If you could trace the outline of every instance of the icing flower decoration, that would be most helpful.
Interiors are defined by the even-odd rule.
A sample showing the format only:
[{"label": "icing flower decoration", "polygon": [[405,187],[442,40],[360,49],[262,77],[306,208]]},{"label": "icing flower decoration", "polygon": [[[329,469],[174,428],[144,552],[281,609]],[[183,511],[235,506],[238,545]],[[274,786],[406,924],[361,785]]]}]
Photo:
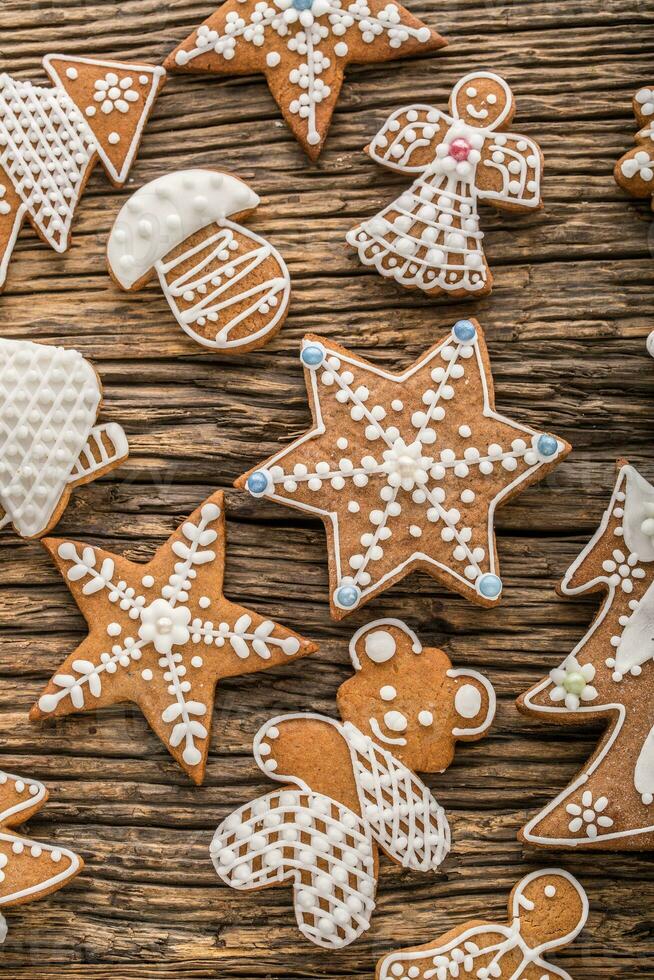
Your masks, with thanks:
[{"label": "icing flower decoration", "polygon": [[572,818],[567,828],[573,833],[577,833],[583,829],[588,837],[594,839],[598,834],[598,827],[609,828],[613,826],[614,821],[603,813],[608,805],[608,800],[606,796],[600,796],[594,802],[591,790],[587,790],[582,794],[581,805],[573,803],[567,804],[566,811]]},{"label": "icing flower decoration", "polygon": [[637,567],[638,557],[637,553],[631,553],[627,556],[620,549],[614,549],[611,559],[606,559],[602,564],[603,570],[609,574],[608,584],[616,588],[620,587],[627,594],[633,593],[634,585],[632,579],[643,579],[647,573],[641,568]]},{"label": "icing flower decoration", "polygon": [[101,111],[108,116],[115,109],[123,114],[127,114],[130,108],[130,104],[138,101],[139,95],[133,88],[133,79],[129,76],[124,76],[121,80],[115,72],[108,72],[103,79],[98,79],[95,83],[94,101],[101,103]]},{"label": "icing flower decoration", "polygon": [[591,663],[581,666],[575,657],[571,656],[566,662],[564,666],[551,671],[550,676],[554,686],[550,692],[550,699],[555,702],[564,701],[567,709],[575,711],[580,707],[581,702],[589,702],[597,699],[598,693],[591,683],[595,679],[596,669]]},{"label": "icing flower decoration", "polygon": [[188,627],[191,617],[191,611],[185,606],[173,607],[167,600],[159,598],[140,611],[141,624],[139,628],[139,637],[147,643],[152,642],[159,654],[166,655],[170,653],[174,645],[183,645],[188,642],[190,634]]}]

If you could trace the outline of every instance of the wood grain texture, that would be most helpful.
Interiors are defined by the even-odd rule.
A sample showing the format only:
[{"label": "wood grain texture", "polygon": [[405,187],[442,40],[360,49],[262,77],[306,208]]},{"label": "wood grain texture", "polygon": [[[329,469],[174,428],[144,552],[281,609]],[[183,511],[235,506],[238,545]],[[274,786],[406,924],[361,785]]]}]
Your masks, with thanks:
[{"label": "wood grain texture", "polygon": [[[594,602],[557,599],[553,586],[594,529],[611,491],[615,456],[626,456],[653,479],[654,365],[643,346],[654,321],[654,234],[649,204],[626,198],[613,183],[612,166],[633,140],[632,91],[653,79],[654,0],[406,0],[412,11],[449,38],[450,46],[433,57],[349,70],[323,156],[311,166],[283,124],[262,78],[172,78],[160,96],[127,189],[114,192],[98,168],[79,209],[71,252],[60,258],[24,231],[0,305],[1,335],[68,344],[91,358],[103,376],[106,398],[102,419],[121,421],[130,436],[131,459],[110,477],[76,491],[56,534],[88,539],[143,561],[215,487],[228,488],[227,594],[321,642],[317,656],[263,675],[226,682],[219,693],[206,785],[196,789],[168,756],[136,708],[73,716],[51,725],[29,725],[26,713],[46,681],[84,632],[83,620],[43,549],[4,532],[0,538],[0,766],[45,780],[52,801],[28,827],[30,834],[80,849],[88,867],[72,885],[42,903],[9,911],[10,936],[0,951],[0,974],[8,980],[150,980],[372,978],[377,957],[393,948],[425,941],[477,915],[501,918],[511,886],[529,869],[559,863],[577,875],[588,890],[592,911],[586,931],[557,961],[578,980],[654,977],[654,873],[649,856],[537,853],[519,846],[515,833],[526,817],[561,789],[594,748],[596,731],[531,724],[514,710],[514,698],[565,656],[589,625]],[[485,612],[442,590],[427,576],[413,576],[340,626],[329,620],[323,526],[287,508],[261,505],[229,489],[234,478],[303,431],[310,419],[297,352],[304,331],[320,332],[387,366],[407,364],[457,318],[475,314],[486,327],[500,410],[565,435],[575,451],[549,479],[500,512],[498,534],[506,590],[500,609]],[[499,713],[491,735],[477,745],[460,746],[452,769],[428,780],[450,817],[454,849],[436,878],[407,873],[382,860],[377,910],[369,934],[341,954],[324,953],[301,941],[294,924],[289,889],[239,895],[220,885],[207,855],[213,829],[229,811],[270,788],[250,757],[251,739],[261,723],[275,712],[308,709],[335,713],[335,689],[350,673],[347,642],[355,627],[382,614],[401,616],[428,645],[442,645],[457,665],[482,669],[499,690]],[[504,73],[517,95],[516,128],[540,141],[546,157],[543,211],[523,218],[485,208],[482,222],[496,286],[491,296],[473,303],[430,302],[361,268],[343,243],[346,230],[393,198],[404,181],[368,160],[361,150],[390,110],[413,99],[443,105],[455,80],[475,66]],[[227,360],[201,350],[178,329],[155,283],[136,296],[122,295],[109,280],[102,257],[110,225],[130,190],[170,169],[207,165],[225,169],[250,182],[264,200],[248,227],[271,238],[288,263],[295,287],[289,317],[279,336],[263,351]],[[4,0],[0,6],[0,69],[39,81],[41,58],[48,50],[159,61],[212,10],[210,0]]]}]

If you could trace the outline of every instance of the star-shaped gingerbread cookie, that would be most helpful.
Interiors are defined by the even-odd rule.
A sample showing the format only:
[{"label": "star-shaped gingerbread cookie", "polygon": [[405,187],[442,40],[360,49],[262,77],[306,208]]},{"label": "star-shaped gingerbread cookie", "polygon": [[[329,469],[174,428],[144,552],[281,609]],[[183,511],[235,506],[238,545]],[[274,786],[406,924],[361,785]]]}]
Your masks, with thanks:
[{"label": "star-shaped gingerbread cookie", "polygon": [[239,75],[263,73],[288,125],[311,159],[317,159],[321,151],[338,97],[347,65],[390,61],[404,56],[426,53],[444,46],[447,42],[398,3],[380,0],[227,0],[165,60],[165,66],[169,71]]},{"label": "star-shaped gingerbread cookie", "polygon": [[444,585],[482,605],[493,606],[499,599],[502,588],[496,552],[494,521],[496,508],[544,476],[572,449],[564,440],[509,419],[495,411],[490,364],[481,328],[475,320],[460,320],[449,334],[407,369],[398,374],[382,370],[336,344],[309,335],[304,340],[301,355],[315,428],[235,482],[257,498],[271,499],[320,516],[327,527],[332,616],[340,619],[416,569],[425,570]]},{"label": "star-shaped gingerbread cookie", "polygon": [[50,538],[42,542],[52,556],[89,625],[89,635],[67,659],[50,682],[29,716],[33,721],[130,701],[139,705],[152,729],[196,784],[203,781],[209,747],[215,689],[219,679],[263,670],[314,652],[317,647],[291,631],[225,599],[223,592],[225,537],[223,494],[218,491],[187,519],[147,564],[137,564],[92,546]]}]

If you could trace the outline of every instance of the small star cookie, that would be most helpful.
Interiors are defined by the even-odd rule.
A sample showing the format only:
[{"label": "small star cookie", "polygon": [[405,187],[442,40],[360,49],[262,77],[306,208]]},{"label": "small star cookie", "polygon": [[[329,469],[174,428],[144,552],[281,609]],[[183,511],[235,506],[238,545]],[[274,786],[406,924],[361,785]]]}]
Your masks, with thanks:
[{"label": "small star cookie", "polygon": [[293,632],[225,599],[223,592],[225,544],[223,493],[218,491],[186,520],[145,566],[80,543],[47,538],[44,542],[89,624],[89,634],[51,680],[29,716],[34,721],[131,701],[139,705],[150,725],[182,768],[199,784],[203,781],[208,755],[215,688],[220,679],[263,670],[314,652],[318,647]]},{"label": "small star cookie", "polygon": [[328,537],[332,616],[341,619],[414,570],[425,570],[447,587],[480,604],[491,607],[498,601],[502,589],[495,546],[494,519],[496,509],[528,486],[544,477],[572,449],[565,441],[512,420],[495,411],[490,364],[481,328],[475,320],[460,320],[446,337],[400,374],[382,370],[332,342],[307,335],[301,353],[315,427],[260,466],[241,477],[234,485],[248,490],[253,497],[271,499],[322,517]]}]

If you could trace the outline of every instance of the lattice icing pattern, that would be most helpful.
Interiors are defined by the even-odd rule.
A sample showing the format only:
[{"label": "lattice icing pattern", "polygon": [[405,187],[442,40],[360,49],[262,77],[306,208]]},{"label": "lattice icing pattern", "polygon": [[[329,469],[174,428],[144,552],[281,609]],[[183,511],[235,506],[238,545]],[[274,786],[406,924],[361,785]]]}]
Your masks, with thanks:
[{"label": "lattice icing pattern", "polygon": [[10,178],[40,233],[57,252],[65,251],[76,205],[90,165],[94,160],[97,142],[82,114],[68,95],[60,89],[38,87],[28,82],[19,82],[4,72],[0,77],[0,165]]},{"label": "lattice icing pattern", "polygon": [[[0,502],[6,514],[5,524],[9,519],[24,536],[36,535],[46,528],[70,480],[80,479],[99,468],[97,462],[86,459],[86,468],[76,465],[92,434],[101,398],[98,379],[91,365],[76,351],[19,341],[0,340]],[[120,426],[113,425],[110,432],[118,441],[118,452],[123,456],[128,449]],[[103,445],[95,455],[106,454],[99,465],[106,466],[109,460]]]},{"label": "lattice icing pattern", "polygon": [[387,854],[403,866],[422,872],[436,870],[448,854],[450,847],[450,828],[444,812],[424,783],[408,768],[350,723],[346,723],[341,730],[352,752],[353,768],[362,813],[374,837]]},{"label": "lattice icing pattern", "polygon": [[288,789],[273,792],[235,811],[219,826],[211,846],[212,860],[221,879],[235,889],[246,890],[290,880],[294,881],[294,901],[297,921],[301,933],[314,944],[336,950],[350,943],[368,929],[373,909],[376,885],[375,866],[371,834],[364,820],[345,806],[323,795],[306,790]]}]

